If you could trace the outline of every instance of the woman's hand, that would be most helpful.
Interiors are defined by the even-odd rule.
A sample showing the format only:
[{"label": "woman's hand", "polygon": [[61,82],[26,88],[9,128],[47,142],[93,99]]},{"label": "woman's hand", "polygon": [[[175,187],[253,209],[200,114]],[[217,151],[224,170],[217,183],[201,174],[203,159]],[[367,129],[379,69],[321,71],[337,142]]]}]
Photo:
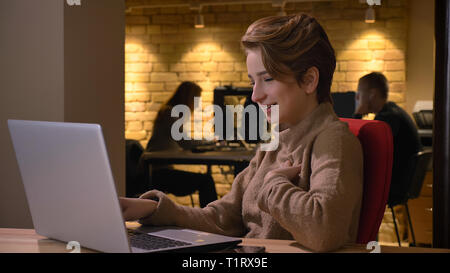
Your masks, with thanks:
[{"label": "woman's hand", "polygon": [[126,221],[132,221],[141,219],[146,217],[152,214],[156,208],[158,203],[153,200],[137,198],[129,198],[119,197],[119,201],[124,219]]},{"label": "woman's hand", "polygon": [[293,164],[288,160],[281,164],[280,164],[279,168],[269,171],[266,175],[263,183],[259,193],[258,192],[257,201],[258,207],[265,212],[269,213],[271,205],[269,205],[270,201],[269,200],[271,195],[275,192],[275,196],[280,194],[276,193],[279,185],[283,185],[282,187],[286,188],[286,179],[293,185],[297,185],[300,179],[301,165],[292,166]]},{"label": "woman's hand", "polygon": [[301,169],[301,165],[293,166],[292,165],[292,164],[289,160],[281,164],[280,168],[275,169],[269,172],[266,176],[266,177],[270,177],[277,174],[285,176],[288,180],[295,183],[299,177]]}]

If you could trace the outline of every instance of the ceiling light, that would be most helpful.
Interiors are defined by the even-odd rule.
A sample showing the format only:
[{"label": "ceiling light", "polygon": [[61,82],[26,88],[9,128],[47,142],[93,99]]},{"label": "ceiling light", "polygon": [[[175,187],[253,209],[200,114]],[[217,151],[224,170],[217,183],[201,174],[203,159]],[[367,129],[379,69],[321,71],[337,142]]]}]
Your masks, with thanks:
[{"label": "ceiling light", "polygon": [[201,14],[197,14],[197,16],[195,18],[195,28],[203,28],[205,27],[204,22],[204,16]]},{"label": "ceiling light", "polygon": [[373,6],[369,6],[366,11],[365,18],[365,22],[368,23],[375,23],[376,20],[375,11],[373,8]]},{"label": "ceiling light", "polygon": [[285,11],[286,0],[272,0],[272,7],[276,8],[280,8],[280,11],[276,13],[276,15],[281,16],[285,16],[288,14]]},{"label": "ceiling light", "polygon": [[201,13],[202,9],[202,5],[198,3],[191,3],[190,6],[190,10],[195,11],[199,12],[198,13],[194,18],[194,27],[197,28],[204,28],[205,26],[204,21],[204,17]]},{"label": "ceiling light", "polygon": [[272,0],[272,7],[284,7],[286,3],[286,0]]}]

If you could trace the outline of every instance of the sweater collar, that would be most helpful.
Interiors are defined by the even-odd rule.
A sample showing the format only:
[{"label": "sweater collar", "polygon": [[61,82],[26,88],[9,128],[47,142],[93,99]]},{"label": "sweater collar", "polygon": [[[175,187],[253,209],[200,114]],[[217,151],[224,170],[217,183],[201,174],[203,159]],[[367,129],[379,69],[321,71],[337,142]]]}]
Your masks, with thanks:
[{"label": "sweater collar", "polygon": [[298,145],[298,142],[307,135],[316,135],[316,133],[326,128],[329,123],[330,122],[338,120],[333,108],[332,104],[328,102],[325,102],[320,104],[300,122],[280,132],[280,143],[288,145],[292,143],[293,144]]}]

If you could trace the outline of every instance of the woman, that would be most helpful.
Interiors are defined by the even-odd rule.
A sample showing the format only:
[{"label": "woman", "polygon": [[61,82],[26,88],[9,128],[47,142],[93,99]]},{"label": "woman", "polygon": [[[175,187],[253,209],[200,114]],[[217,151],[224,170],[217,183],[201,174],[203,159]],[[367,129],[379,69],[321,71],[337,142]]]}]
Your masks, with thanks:
[{"label": "woman", "polygon": [[280,129],[278,150],[266,152],[259,150],[246,169],[237,176],[230,192],[221,199],[211,203],[203,209],[178,206],[160,192],[154,191],[147,192],[138,199],[120,199],[125,219],[140,219],[142,224],[165,225],[176,225],[225,235],[277,239],[294,239],[303,246],[320,252],[333,250],[356,240],[361,205],[363,176],[362,151],[359,141],[349,130],[347,125],[336,117],[331,103],[330,88],[336,63],[334,51],[323,29],[314,18],[303,14],[292,15],[267,17],[254,22],[248,29],[241,41],[246,53],[248,74],[253,88],[252,100],[266,110],[267,119],[271,119],[271,107],[278,104]]},{"label": "woman", "polygon": [[[201,93],[201,87],[194,83],[186,81],[180,84],[172,97],[163,105],[159,111],[154,124],[152,136],[147,145],[146,151],[160,151],[190,149],[192,141],[175,141],[171,136],[171,131],[172,125],[178,118],[171,116],[172,108],[177,105],[187,105],[192,112],[194,108],[194,97],[200,97]],[[217,195],[214,182],[211,175],[177,170],[172,169],[170,166],[162,166],[154,165],[152,172],[152,183],[151,188],[159,190],[167,193],[171,193],[177,196],[183,196],[191,194],[198,190],[200,206],[204,207],[211,202],[217,200]]]}]

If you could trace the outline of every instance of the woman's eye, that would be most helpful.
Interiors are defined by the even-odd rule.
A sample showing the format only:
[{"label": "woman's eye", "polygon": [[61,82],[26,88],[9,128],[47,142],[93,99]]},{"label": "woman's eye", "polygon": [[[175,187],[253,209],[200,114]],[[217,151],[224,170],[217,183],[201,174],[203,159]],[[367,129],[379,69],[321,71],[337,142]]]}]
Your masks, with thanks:
[{"label": "woman's eye", "polygon": [[273,80],[273,78],[268,78],[263,80],[266,82],[268,82]]},{"label": "woman's eye", "polygon": [[253,86],[256,84],[254,82],[250,82],[250,85]]}]

